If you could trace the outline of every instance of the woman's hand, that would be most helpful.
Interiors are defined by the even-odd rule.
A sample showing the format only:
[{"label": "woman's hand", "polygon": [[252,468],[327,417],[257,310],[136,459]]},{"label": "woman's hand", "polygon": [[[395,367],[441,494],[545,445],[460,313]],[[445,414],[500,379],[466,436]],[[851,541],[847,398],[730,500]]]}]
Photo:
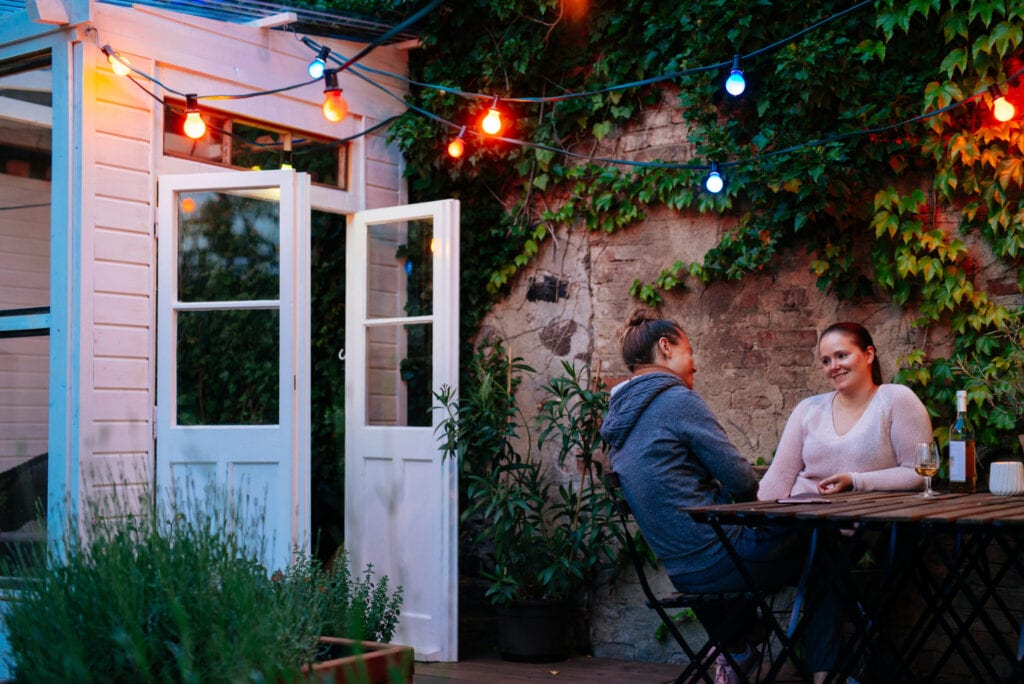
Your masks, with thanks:
[{"label": "woman's hand", "polygon": [[848,490],[853,488],[853,479],[851,473],[839,473],[824,479],[819,482],[817,489],[820,494],[833,494]]}]

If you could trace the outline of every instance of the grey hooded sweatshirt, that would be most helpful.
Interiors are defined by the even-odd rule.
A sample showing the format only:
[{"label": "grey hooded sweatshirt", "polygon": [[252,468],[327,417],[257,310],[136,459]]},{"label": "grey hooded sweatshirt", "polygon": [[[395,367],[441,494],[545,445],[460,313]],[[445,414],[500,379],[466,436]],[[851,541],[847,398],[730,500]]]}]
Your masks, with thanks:
[{"label": "grey hooded sweatshirt", "polygon": [[[612,447],[610,456],[612,469],[619,475],[623,493],[646,540],[670,576],[698,572],[725,558],[727,552],[709,525],[696,523],[681,508],[688,506],[756,499],[757,480],[749,463],[738,452],[702,398],[671,373],[654,372],[635,377],[613,388],[608,412],[601,427],[601,434]],[[740,528],[725,528],[733,538],[740,533]]]}]

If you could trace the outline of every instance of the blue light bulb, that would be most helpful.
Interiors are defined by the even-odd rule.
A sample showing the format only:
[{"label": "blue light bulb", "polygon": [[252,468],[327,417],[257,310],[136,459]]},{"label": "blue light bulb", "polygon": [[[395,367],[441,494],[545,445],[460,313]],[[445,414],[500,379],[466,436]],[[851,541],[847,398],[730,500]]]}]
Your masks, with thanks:
[{"label": "blue light bulb", "polygon": [[318,79],[322,77],[326,68],[326,61],[330,52],[330,47],[322,46],[316,58],[310,62],[307,68],[307,71],[310,77],[314,79]]},{"label": "blue light bulb", "polygon": [[745,80],[742,70],[733,68],[725,83],[725,88],[728,93],[733,96],[739,96],[745,91]]},{"label": "blue light bulb", "polygon": [[325,62],[318,57],[309,63],[307,70],[310,77],[314,79],[318,79],[322,77],[326,66]]}]

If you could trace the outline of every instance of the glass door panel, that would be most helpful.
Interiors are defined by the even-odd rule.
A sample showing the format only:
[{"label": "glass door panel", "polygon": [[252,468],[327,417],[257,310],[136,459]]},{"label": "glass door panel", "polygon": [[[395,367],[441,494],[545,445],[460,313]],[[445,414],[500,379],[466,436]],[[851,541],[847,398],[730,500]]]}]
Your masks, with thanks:
[{"label": "glass door panel", "polygon": [[275,425],[280,421],[279,343],[280,251],[280,208],[273,188],[261,192],[270,199],[246,193],[189,191],[178,193],[177,283],[180,312],[177,319],[176,418],[179,425]]}]

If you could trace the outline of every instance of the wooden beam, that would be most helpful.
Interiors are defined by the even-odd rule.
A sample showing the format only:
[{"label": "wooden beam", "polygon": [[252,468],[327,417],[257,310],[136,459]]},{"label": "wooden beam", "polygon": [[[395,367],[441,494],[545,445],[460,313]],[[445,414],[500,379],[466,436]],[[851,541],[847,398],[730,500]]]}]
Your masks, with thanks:
[{"label": "wooden beam", "polygon": [[61,0],[26,0],[26,9],[31,19],[36,22],[40,23],[56,25],[61,25],[69,23],[68,6]]},{"label": "wooden beam", "polygon": [[246,22],[245,25],[254,26],[260,28],[273,28],[294,23],[297,21],[297,14],[293,12],[284,12]]}]

